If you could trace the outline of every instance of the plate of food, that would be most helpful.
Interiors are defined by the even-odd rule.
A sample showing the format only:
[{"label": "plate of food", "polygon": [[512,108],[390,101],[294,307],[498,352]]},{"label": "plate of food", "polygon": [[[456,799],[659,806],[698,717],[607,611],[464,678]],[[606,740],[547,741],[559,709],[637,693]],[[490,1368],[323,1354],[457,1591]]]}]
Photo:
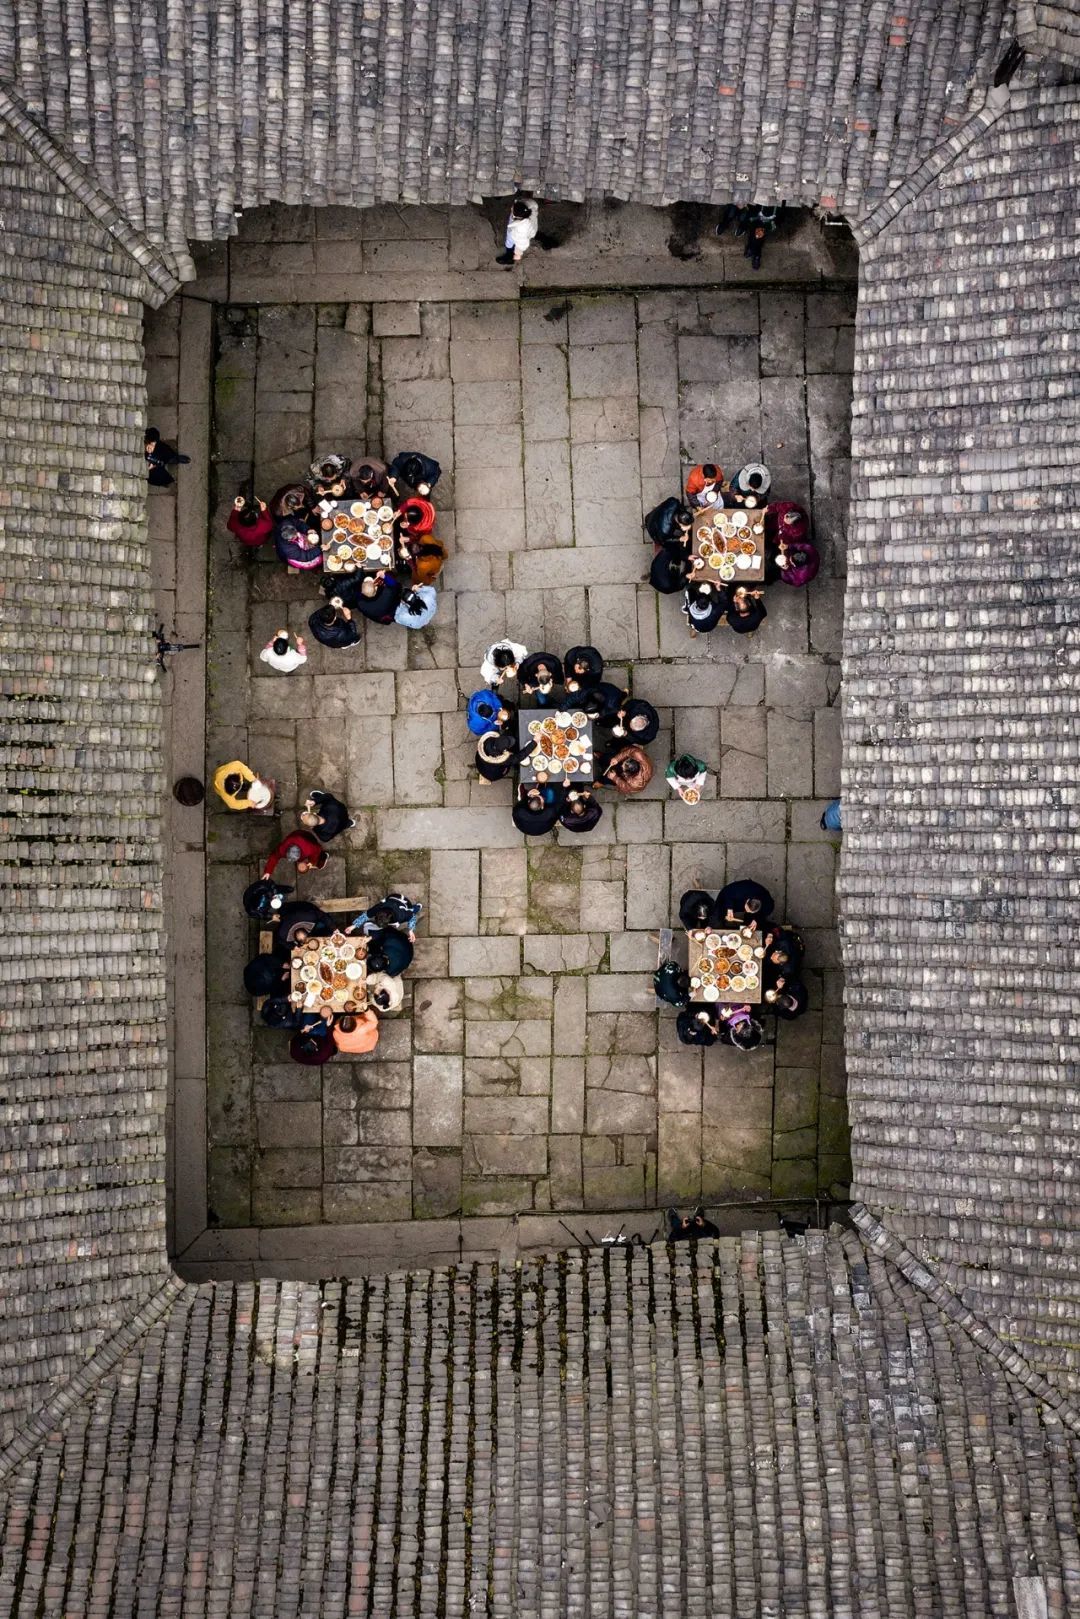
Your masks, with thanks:
[{"label": "plate of food", "polygon": [[710,1002],[714,1002],[718,1001],[720,994],[720,990],[716,984],[710,983],[703,987],[702,993],[703,999]]},{"label": "plate of food", "polygon": [[735,566],[740,570],[744,571],[753,567],[753,557],[741,554],[735,558]]},{"label": "plate of food", "polygon": [[588,715],[582,711],[574,711],[571,716],[572,725],[579,728],[585,727],[588,723]]}]

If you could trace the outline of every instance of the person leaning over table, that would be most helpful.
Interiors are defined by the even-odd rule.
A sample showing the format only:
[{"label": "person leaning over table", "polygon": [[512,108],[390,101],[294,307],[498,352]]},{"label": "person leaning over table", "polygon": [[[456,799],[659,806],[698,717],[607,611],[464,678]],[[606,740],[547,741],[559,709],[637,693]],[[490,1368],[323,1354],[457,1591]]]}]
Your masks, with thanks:
[{"label": "person leaning over table", "polygon": [[740,879],[726,884],[718,893],[713,907],[712,920],[714,926],[734,925],[739,926],[751,921],[761,923],[767,920],[774,908],[775,902],[770,892],[762,885],[750,879]]},{"label": "person leaning over table", "polygon": [[679,1009],[688,1007],[690,997],[690,974],[673,959],[665,959],[660,964],[653,976],[653,987],[657,998]]},{"label": "person leaning over table", "polygon": [[421,497],[428,497],[441,477],[441,467],[437,461],[417,451],[404,451],[393,457],[388,470],[388,481],[393,494],[400,495],[403,486],[410,488]]},{"label": "person leaning over table", "polygon": [[647,787],[652,777],[653,771],[652,763],[642,749],[635,743],[619,750],[608,762],[603,771],[603,781],[612,786],[616,792],[623,796],[639,793]]},{"label": "person leaning over table", "polygon": [[241,494],[235,498],[227,522],[227,529],[246,547],[254,548],[262,545],[274,532],[274,520],[265,502],[256,498],[250,500]]},{"label": "person leaning over table", "polygon": [[351,491],[358,499],[371,501],[378,496],[387,496],[390,492],[387,464],[381,460],[365,454],[351,468]]},{"label": "person leaning over table", "polygon": [[286,994],[265,997],[259,1012],[262,1023],[270,1028],[289,1029],[296,1029],[299,1025],[300,1014]]},{"label": "person leaning over table", "polygon": [[737,634],[754,633],[767,616],[762,589],[751,589],[743,585],[728,584],[724,590],[725,611],[728,626]]},{"label": "person leaning over table", "polygon": [[355,608],[362,616],[375,623],[388,624],[393,622],[402,596],[402,585],[394,573],[387,570],[380,570],[375,573],[364,573],[353,588],[352,599]]},{"label": "person leaning over table", "polygon": [[816,547],[807,539],[776,547],[767,546],[764,579],[765,584],[783,582],[793,588],[804,588],[816,577],[820,569],[820,558]]},{"label": "person leaning over table", "polygon": [[347,1054],[362,1054],[374,1050],[378,1043],[380,1035],[379,1022],[376,1012],[369,1008],[355,1014],[343,1013],[336,1016],[331,1033],[335,1049]]},{"label": "person leaning over table", "polygon": [[346,805],[331,794],[321,789],[312,789],[308,794],[299,817],[302,825],[309,830],[324,844],[356,825],[355,821],[350,815]]},{"label": "person leaning over table", "polygon": [[763,1000],[767,1007],[779,1017],[789,1020],[798,1018],[807,1010],[809,998],[806,986],[800,979],[778,979],[775,987],[764,992]]},{"label": "person leaning over table", "polygon": [[447,547],[433,534],[423,534],[406,544],[405,550],[414,586],[431,586],[439,576],[448,557]]},{"label": "person leaning over table", "polygon": [[243,973],[244,988],[254,998],[288,993],[289,971],[286,963],[278,956],[270,952],[258,954],[245,965]]},{"label": "person leaning over table", "polygon": [[565,688],[568,694],[575,695],[589,691],[602,680],[604,668],[604,660],[596,649],[590,646],[575,646],[568,650],[563,661]]},{"label": "person leaning over table", "polygon": [[308,572],[321,569],[323,562],[321,539],[318,529],[290,519],[285,519],[277,524],[275,538],[275,549],[279,559],[287,564],[291,571]]},{"label": "person leaning over table", "polygon": [[516,717],[516,706],[493,693],[490,688],[483,688],[473,693],[468,700],[466,713],[468,729],[474,735],[480,737],[492,730],[512,731]]},{"label": "person leaning over table", "polygon": [[315,507],[315,499],[307,487],[299,483],[289,483],[278,489],[268,503],[270,512],[276,522],[288,520],[305,526]]},{"label": "person leaning over table", "polygon": [[763,939],[764,956],[762,964],[762,981],[766,988],[774,986],[778,977],[795,977],[803,958],[804,950],[802,940],[794,930],[787,928],[770,929]]},{"label": "person leaning over table", "polygon": [[404,590],[394,614],[395,622],[408,629],[417,630],[425,628],[431,623],[437,611],[438,599],[436,590],[430,585],[418,585]]},{"label": "person leaning over table", "polygon": [[536,744],[531,737],[526,744],[519,746],[515,738],[504,730],[491,730],[479,738],[474,761],[480,779],[490,783],[501,781],[511,774],[520,763],[529,756]]},{"label": "person leaning over table", "polygon": [[675,594],[685,589],[691,576],[691,560],[688,551],[678,551],[662,549],[656,553],[651,564],[647,578],[648,582],[658,593],[668,595]]},{"label": "person leaning over table", "polygon": [[666,549],[683,550],[691,544],[691,531],[694,512],[679,497],[670,497],[651,510],[644,518],[644,527],[650,539],[656,544]]},{"label": "person leaning over table", "polygon": [[577,788],[570,788],[567,792],[563,807],[559,817],[559,823],[566,831],[574,833],[586,833],[597,825],[603,814],[602,806],[591,792]]},{"label": "person leaning over table", "polygon": [[748,1052],[758,1048],[764,1042],[764,1028],[760,1021],[752,1016],[750,1006],[734,1006],[726,1009],[721,1018],[719,1038],[721,1042],[741,1051]]},{"label": "person leaning over table", "polygon": [[512,819],[516,828],[526,836],[542,836],[552,831],[560,818],[565,797],[565,788],[550,783],[544,784],[522,784],[512,810]]},{"label": "person leaning over table", "polygon": [[723,505],[723,470],[716,464],[706,463],[693,466],[686,479],[685,490],[687,497],[693,507]]},{"label": "person leaning over table", "polygon": [[555,689],[563,685],[563,668],[559,659],[545,652],[530,654],[520,661],[517,673],[520,700],[524,706],[549,706],[555,703]]},{"label": "person leaning over table", "polygon": [[414,946],[410,935],[398,927],[387,926],[368,935],[368,945],[367,964],[369,973],[385,973],[390,976],[400,976],[411,964],[414,954]]},{"label": "person leaning over table", "polygon": [[715,1007],[710,1005],[691,1005],[678,1012],[676,1023],[676,1030],[679,1041],[684,1044],[708,1047],[716,1043],[720,1033],[720,1024],[719,1015]]},{"label": "person leaning over table", "polygon": [[355,620],[352,612],[340,596],[335,596],[325,605],[315,610],[309,617],[308,626],[313,637],[323,645],[335,649],[345,649],[355,646],[361,639],[360,627]]},{"label": "person leaning over table", "polygon": [[244,913],[251,918],[265,923],[276,924],[285,905],[287,895],[292,892],[291,887],[278,884],[268,879],[260,878],[247,886],[242,897]]},{"label": "person leaning over table", "polygon": [[525,647],[508,639],[504,639],[491,645],[486,652],[480,668],[481,677],[494,690],[507,679],[516,677],[520,664],[528,655]]},{"label": "person leaning over table", "polygon": [[213,789],[231,811],[264,811],[273,802],[273,786],[261,778],[241,760],[233,760],[219,767],[213,777]]},{"label": "person leaning over table", "polygon": [[289,1044],[289,1054],[292,1060],[303,1065],[321,1065],[329,1060],[335,1055],[337,1048],[331,1030],[324,1025],[322,1032],[313,1027],[301,1029],[291,1037]]},{"label": "person leaning over table", "polygon": [[350,478],[351,459],[343,454],[335,453],[323,457],[309,465],[309,486],[318,499],[342,499],[353,490]]},{"label": "person leaning over table", "polygon": [[329,851],[323,848],[313,836],[301,830],[294,830],[286,835],[271,853],[263,868],[262,877],[273,878],[278,863],[283,860],[295,866],[297,873],[301,874],[314,870],[322,870],[329,858]]},{"label": "person leaning over table", "polygon": [[326,937],[334,931],[334,922],[313,901],[293,900],[282,906],[275,923],[274,949],[276,953],[291,953],[293,947],[310,937]]},{"label": "person leaning over table", "polygon": [[597,681],[584,694],[580,700],[581,709],[598,724],[604,724],[613,720],[628,697],[627,690],[610,682]]},{"label": "person leaning over table", "polygon": [[685,891],[680,900],[678,916],[681,925],[687,932],[712,928],[714,916],[714,899],[706,890],[692,890]]},{"label": "person leaning over table", "polygon": [[402,1007],[404,992],[403,980],[400,975],[393,975],[383,972],[368,973],[366,984],[366,989],[369,1005],[380,1015],[392,1015]]},{"label": "person leaning over table", "polygon": [[291,643],[288,630],[283,628],[277,631],[274,636],[260,652],[260,660],[277,670],[286,674],[290,673],[307,661],[307,650],[303,637],[296,636],[295,646]]}]

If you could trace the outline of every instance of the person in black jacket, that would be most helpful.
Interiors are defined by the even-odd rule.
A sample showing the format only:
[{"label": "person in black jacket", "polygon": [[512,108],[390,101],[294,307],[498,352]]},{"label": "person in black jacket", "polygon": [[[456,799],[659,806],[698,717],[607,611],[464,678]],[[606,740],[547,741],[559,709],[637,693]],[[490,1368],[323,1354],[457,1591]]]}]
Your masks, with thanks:
[{"label": "person in black jacket", "polygon": [[341,833],[354,827],[355,823],[345,804],[329,793],[319,789],[312,789],[299,816],[300,823],[313,832],[321,843],[326,844]]},{"label": "person in black jacket", "polygon": [[690,931],[712,928],[714,920],[714,900],[710,894],[702,890],[688,890],[682,895],[679,907],[679,920],[684,929]]},{"label": "person in black jacket", "polygon": [[614,738],[623,739],[643,746],[654,740],[658,733],[660,722],[657,710],[645,700],[632,698],[625,700],[611,718],[601,722]]},{"label": "person in black jacket", "polygon": [[568,694],[573,696],[587,691],[601,681],[604,668],[604,660],[596,649],[590,646],[575,646],[568,650],[563,661],[565,688]]},{"label": "person in black jacket", "polygon": [[645,530],[651,540],[666,549],[685,551],[689,544],[694,512],[677,497],[671,497],[650,511],[644,519]]},{"label": "person in black jacket", "polygon": [[353,618],[352,613],[339,596],[333,598],[328,604],[316,610],[309,618],[308,623],[311,633],[321,644],[333,648],[348,648],[356,645],[361,637],[360,627]]},{"label": "person in black jacket", "polygon": [[709,1047],[716,1043],[720,1034],[720,1025],[719,1014],[712,1005],[691,1005],[679,1012],[676,1021],[676,1030],[679,1041],[684,1044]]},{"label": "person in black jacket", "polygon": [[602,807],[592,793],[576,788],[568,790],[562,811],[559,818],[560,825],[569,832],[583,833],[591,830],[597,825],[603,814]]},{"label": "person in black jacket", "polygon": [[660,964],[653,977],[654,992],[658,998],[679,1009],[684,1009],[689,1005],[690,993],[690,976],[687,970],[671,959],[666,959]]},{"label": "person in black jacket", "polygon": [[762,590],[732,583],[727,585],[724,593],[727,624],[735,633],[744,634],[755,632],[767,616]]},{"label": "person in black jacket", "polygon": [[393,574],[384,569],[376,573],[363,575],[355,596],[355,607],[363,616],[376,623],[388,624],[394,621],[394,616],[402,597],[402,585]]},{"label": "person in black jacket", "polygon": [[276,925],[274,941],[274,952],[280,955],[291,954],[292,948],[310,937],[325,937],[334,931],[335,923],[312,901],[294,900],[283,906]]},{"label": "person in black jacket", "polygon": [[388,471],[390,485],[395,494],[400,494],[400,485],[406,485],[422,497],[428,497],[441,475],[441,468],[437,461],[416,451],[406,451],[395,456],[391,462]]},{"label": "person in black jacket", "polygon": [[770,892],[762,885],[750,879],[743,879],[729,883],[719,891],[714,905],[712,921],[714,926],[735,925],[739,926],[750,921],[761,923],[771,915],[775,902]]},{"label": "person in black jacket", "polygon": [[580,698],[581,709],[598,723],[613,720],[626,699],[627,695],[626,691],[610,682],[598,681]]},{"label": "person in black jacket", "polygon": [[248,994],[257,997],[287,994],[289,986],[289,974],[284,960],[268,951],[256,956],[246,964],[243,975],[245,988]]},{"label": "person in black jacket", "polygon": [[648,581],[657,592],[663,594],[674,594],[685,589],[688,581],[690,570],[689,552],[685,549],[677,550],[661,549],[653,558],[648,577]]},{"label": "person in black jacket", "polygon": [[789,1020],[797,1018],[807,1010],[809,997],[807,988],[801,980],[795,979],[788,980],[779,978],[774,989],[766,990],[764,996],[765,1008],[772,1011],[779,1017]]},{"label": "person in black jacket", "polygon": [[518,745],[515,738],[504,730],[496,729],[485,733],[478,741],[475,757],[477,772],[484,781],[495,782],[505,779],[534,749],[536,743],[532,738],[523,746]]},{"label": "person in black jacket", "polygon": [[190,457],[180,454],[175,448],[164,441],[156,427],[147,427],[144,437],[144,455],[148,468],[148,482],[156,486],[171,486],[175,480],[166,468],[174,465],[190,463]]},{"label": "person in black jacket", "polygon": [[527,836],[541,836],[553,830],[561,815],[565,796],[565,788],[560,786],[532,784],[522,786],[512,811],[512,819],[518,830]]},{"label": "person in black jacket", "polygon": [[559,659],[545,652],[530,654],[518,666],[517,677],[521,706],[551,706],[556,702],[557,689],[563,686],[563,668]]},{"label": "person in black jacket", "polygon": [[367,962],[367,973],[383,972],[391,976],[400,976],[411,964],[414,954],[414,947],[407,933],[394,926],[388,926],[369,935]]},{"label": "person in black jacket", "polygon": [[726,596],[718,586],[708,581],[694,579],[686,587],[683,609],[687,616],[690,630],[694,634],[709,633],[714,630],[725,616],[728,606]]}]

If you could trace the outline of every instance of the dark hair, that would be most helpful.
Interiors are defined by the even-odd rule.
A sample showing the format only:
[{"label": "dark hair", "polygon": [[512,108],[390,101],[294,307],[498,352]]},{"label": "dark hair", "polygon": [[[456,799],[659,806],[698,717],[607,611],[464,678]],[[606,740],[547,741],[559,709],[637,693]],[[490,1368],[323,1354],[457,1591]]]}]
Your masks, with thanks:
[{"label": "dark hair", "polygon": [[755,471],[748,474],[746,480],[751,487],[758,490],[762,485],[764,480],[761,474]]},{"label": "dark hair", "polygon": [[417,615],[425,609],[424,598],[414,591],[411,591],[403,596],[402,605],[410,614]]},{"label": "dark hair", "polygon": [[706,481],[715,481],[718,477],[718,468],[713,464],[703,464],[701,469],[703,476]]},{"label": "dark hair", "polygon": [[509,756],[508,740],[505,734],[498,731],[493,731],[484,734],[479,741],[477,750],[482,758],[489,763],[501,763]]},{"label": "dark hair", "polygon": [[254,526],[260,515],[260,510],[257,502],[244,496],[244,503],[238,514],[238,521],[245,526]]},{"label": "dark hair", "polygon": [[330,481],[336,481],[342,474],[344,469],[337,466],[332,460],[328,460],[321,463],[319,469],[321,477],[325,480]]},{"label": "dark hair", "polygon": [[338,1019],[338,1026],[346,1032],[351,1032],[356,1026],[356,1019],[350,1014],[343,1014]]},{"label": "dark hair", "polygon": [[223,783],[226,792],[233,796],[243,797],[247,795],[248,784],[240,774],[233,772],[226,776]]},{"label": "dark hair", "polygon": [[376,482],[378,478],[377,469],[368,462],[364,462],[354,468],[352,474],[354,481],[365,485]]},{"label": "dark hair", "polygon": [[764,1033],[761,1023],[754,1019],[750,1018],[730,1025],[730,1036],[732,1044],[742,1050],[754,1050],[763,1043]]},{"label": "dark hair", "polygon": [[523,199],[515,199],[512,206],[512,212],[514,217],[518,219],[524,219],[530,216],[531,210],[528,202]]},{"label": "dark hair", "polygon": [[389,991],[382,986],[371,993],[371,999],[376,1005],[388,1007],[391,999]]},{"label": "dark hair", "polygon": [[590,801],[586,798],[579,797],[573,800],[569,807],[569,812],[573,815],[582,815],[586,814],[591,806]]},{"label": "dark hair", "polygon": [[428,541],[423,541],[417,548],[415,554],[417,557],[426,556],[436,556],[441,557],[443,554],[442,546]]},{"label": "dark hair", "polygon": [[275,637],[272,644],[272,649],[278,656],[282,656],[288,651],[289,647],[288,636],[284,637]]},{"label": "dark hair", "polygon": [[515,660],[513,652],[508,648],[496,648],[492,655],[492,661],[497,668],[505,669],[515,664]]},{"label": "dark hair", "polygon": [[385,901],[380,901],[368,911],[368,919],[377,922],[380,927],[390,926],[394,924],[396,914],[393,908],[387,905]]},{"label": "dark hair", "polygon": [[314,616],[321,625],[328,626],[334,623],[338,616],[338,611],[332,604],[328,603],[318,609]]},{"label": "dark hair", "polygon": [[690,914],[700,920],[705,922],[709,921],[711,914],[711,905],[706,897],[697,901],[692,909]]},{"label": "dark hair", "polygon": [[367,965],[369,972],[389,972],[388,958],[380,947],[369,948],[367,959]]},{"label": "dark hair", "polygon": [[527,789],[526,796],[526,801],[532,808],[534,799],[540,799],[540,808],[546,808],[546,803],[538,786],[531,786]]},{"label": "dark hair", "polygon": [[683,776],[695,776],[698,772],[698,764],[696,759],[688,754],[682,754],[674,762],[674,767],[677,774]]},{"label": "dark hair", "polygon": [[423,463],[419,455],[407,455],[401,462],[402,472],[406,481],[414,487],[425,480]]},{"label": "dark hair", "polygon": [[681,503],[676,509],[675,518],[679,525],[685,525],[693,521],[693,513],[692,509]]},{"label": "dark hair", "polygon": [[796,567],[802,567],[807,565],[811,560],[811,553],[801,545],[788,551],[789,558]]},{"label": "dark hair", "polygon": [[641,773],[642,768],[639,760],[632,756],[619,762],[619,766],[620,774],[624,777],[634,777]]},{"label": "dark hair", "polygon": [[778,997],[778,1003],[791,1010],[797,1010],[799,1005],[797,996],[786,991]]},{"label": "dark hair", "polygon": [[750,914],[754,914],[761,909],[761,901],[759,897],[752,895],[746,899],[744,906],[744,910]]}]

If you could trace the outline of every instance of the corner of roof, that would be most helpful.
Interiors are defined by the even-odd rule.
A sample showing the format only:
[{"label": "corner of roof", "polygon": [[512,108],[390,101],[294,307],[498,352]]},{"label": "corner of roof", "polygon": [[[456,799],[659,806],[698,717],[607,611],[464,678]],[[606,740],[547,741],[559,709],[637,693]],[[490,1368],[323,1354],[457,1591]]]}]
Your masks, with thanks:
[{"label": "corner of roof", "polygon": [[850,1216],[867,1248],[896,1267],[911,1285],[934,1303],[944,1316],[958,1325],[976,1346],[998,1362],[1007,1374],[1025,1387],[1038,1402],[1050,1408],[1063,1425],[1076,1435],[1080,1435],[1080,1410],[1073,1400],[1032,1367],[1020,1351],[1006,1343],[989,1324],[974,1313],[934,1272],[931,1266],[915,1254],[862,1203],[853,1203],[849,1210]]},{"label": "corner of roof", "polygon": [[1006,112],[1011,102],[1010,90],[1007,85],[989,87],[982,107],[959,127],[948,139],[936,146],[908,178],[879,202],[863,217],[852,224],[852,233],[860,249],[864,250],[887,230],[904,210],[918,197]]},{"label": "corner of roof", "polygon": [[135,261],[146,282],[144,301],[157,308],[180,289],[181,281],[174,267],[158,247],[130,224],[116,204],[104,191],[83,165],[58,146],[53,138],[34,121],[24,104],[8,83],[0,80],[0,122],[5,123],[41,164],[46,167]]}]

